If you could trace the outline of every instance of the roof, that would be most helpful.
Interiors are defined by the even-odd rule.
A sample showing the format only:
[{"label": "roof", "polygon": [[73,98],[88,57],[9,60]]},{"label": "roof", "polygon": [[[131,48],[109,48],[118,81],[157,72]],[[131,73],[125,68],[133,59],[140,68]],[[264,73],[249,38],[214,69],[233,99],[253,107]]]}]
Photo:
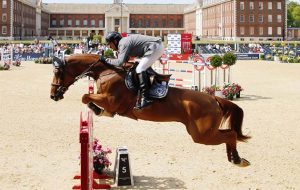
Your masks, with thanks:
[{"label": "roof", "polygon": [[[53,13],[60,14],[67,14],[65,13],[72,14],[103,14],[107,11],[111,9],[111,7],[118,5],[116,4],[77,4],[55,3],[45,3],[44,5],[43,3],[43,8],[49,11],[50,14],[55,14]],[[126,4],[123,6],[126,6],[131,14],[183,14],[184,12],[184,8],[189,4]]]}]

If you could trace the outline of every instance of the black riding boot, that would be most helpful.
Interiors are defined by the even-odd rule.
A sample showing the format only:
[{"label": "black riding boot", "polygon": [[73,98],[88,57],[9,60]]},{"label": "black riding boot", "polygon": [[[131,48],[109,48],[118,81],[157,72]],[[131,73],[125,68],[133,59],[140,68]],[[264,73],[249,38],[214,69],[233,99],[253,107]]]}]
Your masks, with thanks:
[{"label": "black riding boot", "polygon": [[145,71],[138,73],[139,87],[140,87],[139,91],[139,94],[141,98],[140,105],[138,100],[137,103],[135,107],[135,109],[141,109],[151,104],[153,101],[149,98],[148,93],[150,86],[150,81]]}]

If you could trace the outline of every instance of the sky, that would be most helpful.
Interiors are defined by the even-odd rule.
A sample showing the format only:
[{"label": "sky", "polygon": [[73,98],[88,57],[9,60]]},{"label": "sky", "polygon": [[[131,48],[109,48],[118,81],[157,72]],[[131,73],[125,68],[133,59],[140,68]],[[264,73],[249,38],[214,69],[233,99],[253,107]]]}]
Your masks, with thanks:
[{"label": "sky", "polygon": [[[190,4],[195,2],[196,0],[159,0],[123,0],[123,3],[127,3],[142,4],[153,4],[157,3],[170,4]],[[43,0],[43,3],[108,3],[108,4],[113,2],[113,0]],[[291,0],[299,3],[300,3],[300,0]]]},{"label": "sky", "polygon": [[[190,4],[195,2],[196,0],[159,0],[123,0],[123,3],[127,3],[142,4],[153,4],[157,3],[170,4]],[[43,0],[43,3],[108,3],[108,4],[113,2],[113,0]],[[300,3],[300,0],[291,0],[299,3]]]},{"label": "sky", "polygon": [[[164,4],[190,4],[195,2],[195,0],[158,0],[123,0],[123,3],[128,3],[128,4],[132,3],[137,4],[153,4],[157,3]],[[113,0],[43,0],[43,3],[105,3],[103,4],[107,3],[108,4],[113,3]]]}]

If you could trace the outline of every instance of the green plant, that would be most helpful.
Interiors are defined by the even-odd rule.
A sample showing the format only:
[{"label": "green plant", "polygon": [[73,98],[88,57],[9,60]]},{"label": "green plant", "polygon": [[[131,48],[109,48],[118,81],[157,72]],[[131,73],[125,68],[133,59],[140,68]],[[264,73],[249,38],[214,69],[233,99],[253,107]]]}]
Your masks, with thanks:
[{"label": "green plant", "polygon": [[34,63],[39,63],[39,59],[34,59]]},{"label": "green plant", "polygon": [[282,62],[286,63],[288,59],[288,56],[284,55],[282,57]]},{"label": "green plant", "polygon": [[265,60],[265,55],[264,54],[260,54],[260,58],[261,60]]},{"label": "green plant", "polygon": [[64,54],[66,55],[70,55],[72,51],[70,47],[66,47],[65,51],[64,49]]},{"label": "green plant", "polygon": [[109,162],[108,154],[112,153],[111,149],[109,148],[104,149],[100,143],[98,139],[94,139],[93,144],[93,164],[95,172],[101,175],[104,168],[108,168],[111,164],[110,160]]},{"label": "green plant", "polygon": [[222,60],[221,56],[217,55],[215,55],[211,57],[210,64],[212,66],[215,68],[216,68],[222,65]]},{"label": "green plant", "polygon": [[296,61],[294,62],[299,63],[300,63],[300,56],[299,56],[295,57],[295,59]]},{"label": "green plant", "polygon": [[226,98],[230,100],[232,100],[234,96],[234,95],[238,94],[243,90],[239,84],[233,83],[232,84],[228,83],[229,84],[225,84],[222,90],[222,93],[225,97]]},{"label": "green plant", "polygon": [[267,54],[265,58],[267,60],[272,60],[272,55],[271,54]]},{"label": "green plant", "polygon": [[101,43],[102,39],[103,38],[99,35],[94,35],[92,41],[94,43],[99,42],[97,43]]},{"label": "green plant", "polygon": [[114,53],[112,49],[109,49],[104,52],[104,56],[108,58],[114,58]]},{"label": "green plant", "polygon": [[48,58],[48,62],[46,63],[52,64],[53,62],[53,58],[49,57]]},{"label": "green plant", "polygon": [[223,63],[230,66],[235,64],[237,59],[237,58],[232,52],[228,52],[224,54],[223,59]]},{"label": "green plant", "polygon": [[288,57],[287,59],[288,63],[295,63],[295,61],[293,57]]}]

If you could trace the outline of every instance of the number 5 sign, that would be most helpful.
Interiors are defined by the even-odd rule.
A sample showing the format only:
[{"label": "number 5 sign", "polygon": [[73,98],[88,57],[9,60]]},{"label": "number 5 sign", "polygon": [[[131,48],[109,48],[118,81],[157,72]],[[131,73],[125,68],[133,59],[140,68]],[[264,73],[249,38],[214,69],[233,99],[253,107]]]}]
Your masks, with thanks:
[{"label": "number 5 sign", "polygon": [[115,181],[117,184],[117,186],[132,186],[134,185],[133,178],[130,166],[128,150],[127,147],[118,147],[117,150],[116,154],[115,171]]}]

